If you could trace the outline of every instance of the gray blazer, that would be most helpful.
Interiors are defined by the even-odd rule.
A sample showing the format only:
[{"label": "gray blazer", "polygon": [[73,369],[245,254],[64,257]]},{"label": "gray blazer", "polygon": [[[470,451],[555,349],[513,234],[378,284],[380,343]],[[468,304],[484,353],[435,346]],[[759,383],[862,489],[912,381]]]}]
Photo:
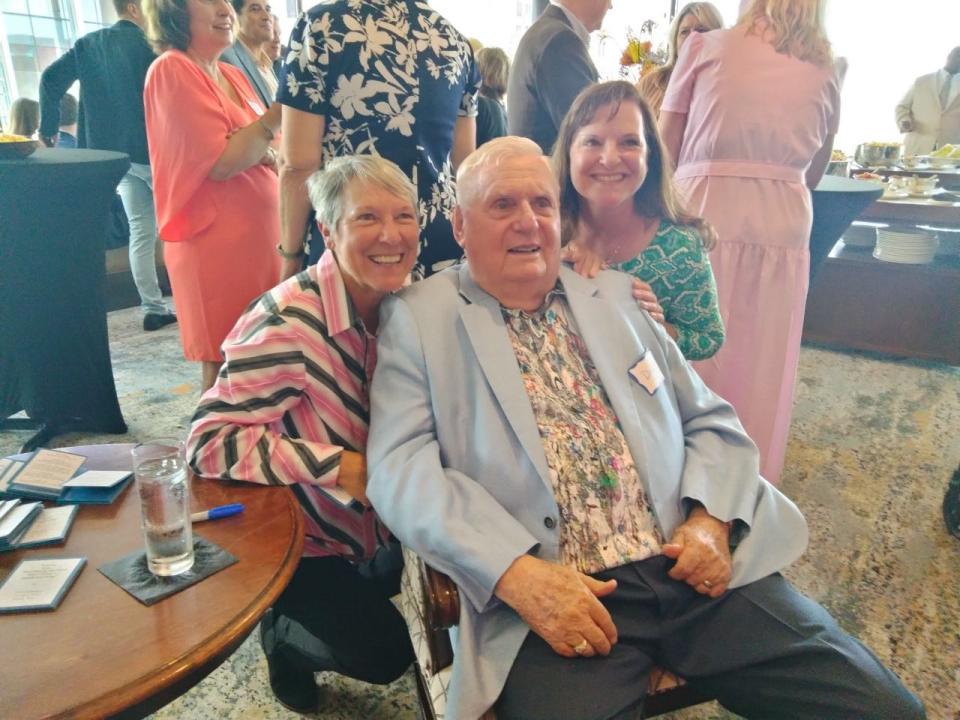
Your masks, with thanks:
[{"label": "gray blazer", "polygon": [[512,64],[508,83],[507,102],[508,126],[510,134],[529,138],[537,142],[547,155],[551,152],[562,120],[577,94],[585,87],[597,81],[598,73],[588,53],[588,49],[573,29],[562,9],[550,4],[531,26],[521,39]]},{"label": "gray blazer", "polygon": [[264,110],[268,109],[276,99],[270,93],[269,89],[257,66],[256,61],[239,39],[221,54],[220,60],[236,67],[242,71],[259,97],[264,106]]},{"label": "gray blazer", "polygon": [[[383,520],[403,543],[458,584],[462,596],[460,623],[454,638],[455,657],[446,717],[476,719],[495,702],[529,628],[512,609],[493,595],[496,582],[516,558],[528,552],[550,561],[559,559],[558,511],[537,426],[497,301],[477,286],[463,264],[405,289],[382,303],[377,366],[371,393],[371,423],[367,449],[370,476],[367,494]],[[758,475],[758,452],[742,428],[731,406],[705,387],[660,326],[635,305],[628,275],[607,271],[590,281],[563,267],[560,277],[573,315],[615,411],[663,533],[668,539],[686,516],[685,501],[698,500],[718,519],[742,521],[743,531],[733,557],[732,588],[755,581],[793,562],[807,546],[807,525],[793,503]],[[665,375],[663,383],[651,395],[627,372],[648,352]]]}]

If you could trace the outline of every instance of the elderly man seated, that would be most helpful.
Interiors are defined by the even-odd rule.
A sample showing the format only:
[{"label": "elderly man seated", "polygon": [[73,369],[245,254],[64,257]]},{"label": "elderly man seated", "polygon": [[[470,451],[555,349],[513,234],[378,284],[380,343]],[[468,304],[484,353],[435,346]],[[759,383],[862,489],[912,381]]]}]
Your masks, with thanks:
[{"label": "elderly man seated", "polygon": [[468,261],[384,300],[371,405],[368,496],[388,527],[431,565],[453,577],[464,596],[446,717],[472,720],[493,706],[498,719],[580,720],[631,717],[642,709],[646,678],[654,663],[676,672],[735,712],[750,718],[923,718],[923,707],[867,648],[841,630],[825,610],[793,589],[777,572],[803,553],[808,532],[795,505],[758,475],[758,454],[730,407],[699,380],[666,333],[632,301],[628,276],[606,271],[590,281],[559,265],[558,185],[538,147],[527,139],[505,138],[484,145],[460,167],[454,229]]}]

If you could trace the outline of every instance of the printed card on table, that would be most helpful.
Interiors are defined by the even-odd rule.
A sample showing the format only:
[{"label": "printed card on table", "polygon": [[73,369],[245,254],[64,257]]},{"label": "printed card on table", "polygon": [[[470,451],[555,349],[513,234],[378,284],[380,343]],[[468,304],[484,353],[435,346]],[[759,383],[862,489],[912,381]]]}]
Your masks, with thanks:
[{"label": "printed card on table", "polygon": [[59,495],[64,484],[73,476],[86,460],[85,456],[54,450],[41,449],[36,451],[16,475],[8,487],[8,491],[23,490],[34,491],[38,494],[55,497]]},{"label": "printed card on table", "polygon": [[132,471],[87,470],[72,477],[64,483],[63,487],[86,487],[107,488],[112,487],[118,483],[131,477]]},{"label": "printed card on table", "polygon": [[0,522],[0,551],[13,549],[28,529],[42,508],[42,503],[38,502],[30,503],[16,503],[12,508],[5,512]]},{"label": "printed card on table", "polygon": [[22,560],[0,587],[0,613],[8,613],[55,610],[87,561],[84,557],[72,558],[43,558]]},{"label": "printed card on table", "polygon": [[78,509],[78,505],[67,505],[55,507],[44,508],[37,516],[29,528],[21,537],[16,546],[17,550],[60,543],[64,542],[71,528]]},{"label": "printed card on table", "polygon": [[23,466],[24,462],[7,458],[0,458],[0,494],[4,493],[13,478]]}]

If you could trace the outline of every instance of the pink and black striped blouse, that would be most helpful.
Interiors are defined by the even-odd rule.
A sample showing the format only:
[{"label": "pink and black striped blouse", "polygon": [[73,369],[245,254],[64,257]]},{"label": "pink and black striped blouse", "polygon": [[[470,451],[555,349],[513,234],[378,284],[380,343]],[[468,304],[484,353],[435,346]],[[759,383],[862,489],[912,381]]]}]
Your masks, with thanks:
[{"label": "pink and black striped blouse", "polygon": [[365,452],[369,420],[368,386],[376,363],[376,338],[368,333],[351,305],[333,254],[327,252],[318,263],[267,292],[245,311],[223,344],[225,363],[216,384],[204,394],[192,421],[186,449],[192,469],[200,476],[292,487],[304,511],[306,536],[304,556],[339,556],[357,562],[369,559],[390,535],[373,510],[354,502],[346,506],[323,490],[336,488],[341,451]]}]

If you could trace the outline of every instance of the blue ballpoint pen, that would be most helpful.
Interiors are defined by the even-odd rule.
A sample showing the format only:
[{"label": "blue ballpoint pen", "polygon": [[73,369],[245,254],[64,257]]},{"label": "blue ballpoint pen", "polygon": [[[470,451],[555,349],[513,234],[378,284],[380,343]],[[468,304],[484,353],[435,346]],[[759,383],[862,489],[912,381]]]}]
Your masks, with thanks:
[{"label": "blue ballpoint pen", "polygon": [[195,522],[218,519],[238,514],[244,512],[244,505],[240,503],[235,503],[208,509],[204,511],[191,514],[191,521]]}]

